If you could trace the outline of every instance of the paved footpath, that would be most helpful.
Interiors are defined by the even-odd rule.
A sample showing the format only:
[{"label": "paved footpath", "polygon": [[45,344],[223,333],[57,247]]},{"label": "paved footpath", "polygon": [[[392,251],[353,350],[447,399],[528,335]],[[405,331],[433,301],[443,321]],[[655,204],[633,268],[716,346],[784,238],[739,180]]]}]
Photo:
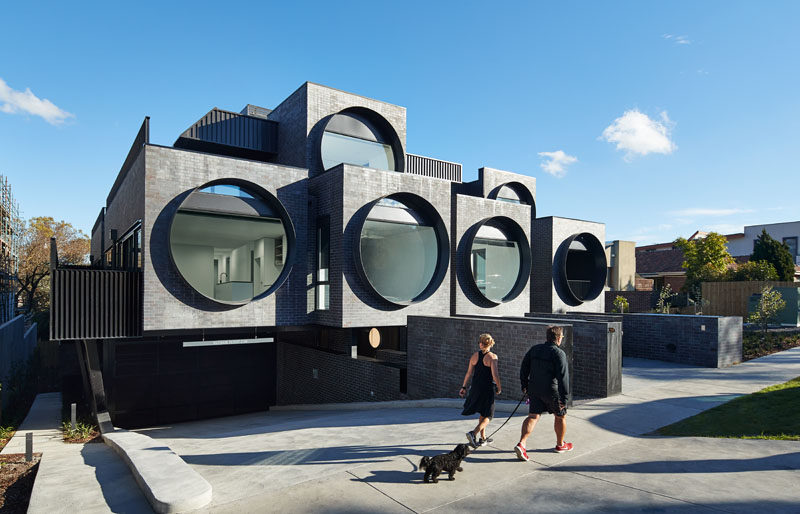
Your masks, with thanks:
[{"label": "paved footpath", "polygon": [[[581,404],[569,411],[567,439],[576,444],[574,452],[555,454],[552,416],[543,416],[528,443],[531,462],[518,462],[512,452],[523,416],[518,414],[496,435],[493,443],[470,454],[455,481],[442,480],[437,484],[423,484],[417,465],[422,455],[435,455],[465,441],[464,434],[476,421],[459,416],[459,408],[414,408],[355,411],[275,411],[141,430],[172,448],[213,486],[213,502],[200,512],[428,512],[498,511],[585,512],[603,510],[619,512],[800,512],[800,442],[787,441],[654,437],[641,435],[739,396],[800,376],[800,347],[725,369],[709,369],[636,359],[624,359],[622,395]],[[52,465],[45,466],[49,453],[46,447],[29,512],[145,512],[149,508],[122,464],[103,444],[91,444],[62,457],[55,451]],[[68,474],[81,480],[72,489],[88,488],[84,494],[53,488]],[[489,431],[498,426],[507,415],[499,412]],[[70,458],[69,472],[54,465]]]}]

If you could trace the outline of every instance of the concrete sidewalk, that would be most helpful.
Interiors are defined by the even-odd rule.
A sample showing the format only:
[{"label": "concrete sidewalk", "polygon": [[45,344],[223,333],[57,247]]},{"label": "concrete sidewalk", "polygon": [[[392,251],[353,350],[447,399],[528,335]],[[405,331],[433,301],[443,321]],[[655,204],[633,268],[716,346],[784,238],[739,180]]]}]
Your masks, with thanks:
[{"label": "concrete sidewalk", "polygon": [[[141,430],[169,446],[213,486],[213,502],[200,512],[354,512],[501,511],[586,512],[595,510],[686,512],[800,512],[800,443],[792,441],[641,437],[645,433],[734,398],[800,376],[800,348],[796,348],[726,369],[697,368],[653,361],[624,359],[622,395],[582,404],[568,413],[568,439],[576,444],[573,453],[555,454],[551,415],[543,417],[528,444],[532,461],[518,462],[512,452],[523,416],[518,414],[495,437],[494,443],[471,454],[453,483],[423,484],[417,465],[421,457],[451,450],[476,423],[453,408],[414,408],[326,411],[275,411]],[[103,444],[75,445],[44,441],[35,450],[44,452],[29,512],[143,512],[150,509],[122,461]],[[498,428],[507,415],[499,413],[488,429]]]}]

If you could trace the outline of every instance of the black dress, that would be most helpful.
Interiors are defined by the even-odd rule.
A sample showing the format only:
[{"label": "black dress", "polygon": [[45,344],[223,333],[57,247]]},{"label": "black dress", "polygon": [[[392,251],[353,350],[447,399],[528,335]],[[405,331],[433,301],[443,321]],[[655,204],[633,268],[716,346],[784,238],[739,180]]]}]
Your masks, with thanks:
[{"label": "black dress", "polygon": [[493,382],[491,368],[483,364],[483,360],[486,354],[479,352],[478,361],[475,366],[470,388],[464,404],[462,415],[470,415],[478,413],[482,416],[492,418],[494,413],[494,409],[495,387]]}]

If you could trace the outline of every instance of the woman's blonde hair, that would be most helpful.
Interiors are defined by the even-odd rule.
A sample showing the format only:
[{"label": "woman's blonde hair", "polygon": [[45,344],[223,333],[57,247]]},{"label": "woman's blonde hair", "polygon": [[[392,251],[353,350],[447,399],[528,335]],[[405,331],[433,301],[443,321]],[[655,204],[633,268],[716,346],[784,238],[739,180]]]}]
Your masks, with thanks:
[{"label": "woman's blonde hair", "polygon": [[487,350],[488,350],[492,348],[495,343],[495,342],[491,335],[487,333],[486,333],[479,335],[479,344],[484,345],[485,343]]}]

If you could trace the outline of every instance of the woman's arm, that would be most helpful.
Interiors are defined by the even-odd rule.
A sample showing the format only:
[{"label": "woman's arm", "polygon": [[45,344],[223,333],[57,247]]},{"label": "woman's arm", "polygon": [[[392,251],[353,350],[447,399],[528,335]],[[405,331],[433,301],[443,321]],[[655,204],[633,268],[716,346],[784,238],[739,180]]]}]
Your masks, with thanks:
[{"label": "woman's arm", "polygon": [[496,355],[492,354],[490,366],[493,379],[497,387],[496,395],[500,395],[502,391],[502,387],[499,376],[498,363],[498,359]]},{"label": "woman's arm", "polygon": [[464,397],[466,393],[467,384],[468,384],[471,376],[474,370],[474,367],[477,361],[476,354],[473,354],[468,362],[468,368],[463,381],[461,389],[459,391],[459,396]]}]

